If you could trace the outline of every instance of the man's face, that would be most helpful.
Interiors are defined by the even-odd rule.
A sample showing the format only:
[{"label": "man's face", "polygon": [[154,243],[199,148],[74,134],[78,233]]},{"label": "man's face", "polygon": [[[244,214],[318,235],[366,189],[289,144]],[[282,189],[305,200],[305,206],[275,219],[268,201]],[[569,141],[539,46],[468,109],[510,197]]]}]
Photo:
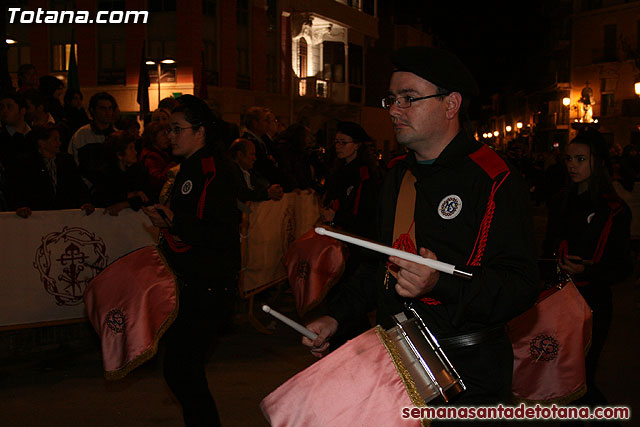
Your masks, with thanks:
[{"label": "man's face", "polygon": [[100,126],[104,126],[106,127],[113,124],[114,114],[114,109],[112,103],[107,99],[97,101],[94,113],[93,112],[95,122]]},{"label": "man's face", "polygon": [[47,158],[54,158],[60,151],[60,145],[61,145],[59,132],[53,131],[48,139],[44,140],[39,140],[38,144],[40,152]]},{"label": "man's face", "polygon": [[[420,147],[438,138],[439,134],[446,128],[445,103],[437,97],[413,102],[409,108],[400,108],[395,102],[389,110],[397,141],[410,149],[416,150]],[[392,75],[388,94],[397,97],[410,96],[416,98],[435,94],[437,87],[430,82],[410,72],[396,71]]]},{"label": "man's face", "polygon": [[29,87],[36,88],[39,86],[39,81],[37,75],[37,73],[35,69],[28,69],[22,76],[22,82],[23,80],[25,86]]},{"label": "man's face", "polygon": [[15,126],[17,125],[24,119],[25,109],[20,109],[17,103],[13,99],[9,98],[4,99],[0,100],[0,119],[4,125]]},{"label": "man's face", "polygon": [[27,106],[25,115],[25,119],[28,123],[32,123],[36,117],[36,108],[34,104],[28,99],[26,101]]},{"label": "man's face", "polygon": [[254,144],[250,142],[246,144],[246,152],[240,151],[238,153],[237,161],[241,168],[247,171],[251,170],[256,160],[256,152]]},{"label": "man's face", "polygon": [[270,121],[269,114],[265,112],[263,112],[258,120],[254,120],[252,123],[252,130],[256,135],[261,136],[267,133],[271,125]]},{"label": "man's face", "polygon": [[268,125],[268,129],[267,134],[272,137],[278,133],[278,121],[274,113],[270,112],[268,114],[267,112]]}]

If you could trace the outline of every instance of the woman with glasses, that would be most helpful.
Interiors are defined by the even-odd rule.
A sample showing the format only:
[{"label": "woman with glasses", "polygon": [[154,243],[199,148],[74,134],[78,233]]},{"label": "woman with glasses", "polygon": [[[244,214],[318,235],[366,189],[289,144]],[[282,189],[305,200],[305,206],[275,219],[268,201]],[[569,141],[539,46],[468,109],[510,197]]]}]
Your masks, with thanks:
[{"label": "woman with glasses", "polygon": [[373,140],[356,122],[338,122],[334,144],[336,162],[326,181],[326,192],[323,199],[322,217],[325,222],[330,223],[351,233],[366,237],[374,237],[373,221],[377,198],[377,190],[382,180],[381,174],[366,144]]},{"label": "woman with glasses", "polygon": [[[323,220],[331,225],[359,236],[374,238],[376,234],[374,221],[378,199],[378,193],[382,180],[382,175],[373,158],[367,145],[372,139],[361,126],[353,122],[342,121],[337,124],[334,146],[336,157],[333,169],[327,177],[321,213]],[[329,294],[328,300],[340,292],[341,284],[348,280],[363,261],[363,250],[351,244],[348,249],[344,272],[340,282]],[[358,335],[371,327],[368,317],[361,317],[344,325],[339,335],[334,337],[332,342],[335,348],[345,341]]]},{"label": "woman with glasses", "polygon": [[172,154],[184,158],[172,189],[169,206],[157,205],[144,209],[153,224],[161,229],[162,237],[159,247],[177,278],[180,287],[178,316],[165,335],[166,350],[164,364],[164,378],[182,406],[185,426],[219,426],[220,422],[216,406],[209,389],[205,373],[205,363],[208,350],[215,337],[230,323],[240,261],[239,216],[236,205],[237,192],[218,138],[218,122],[204,101],[190,95],[183,95],[178,99],[179,105],[172,111],[168,133]]}]

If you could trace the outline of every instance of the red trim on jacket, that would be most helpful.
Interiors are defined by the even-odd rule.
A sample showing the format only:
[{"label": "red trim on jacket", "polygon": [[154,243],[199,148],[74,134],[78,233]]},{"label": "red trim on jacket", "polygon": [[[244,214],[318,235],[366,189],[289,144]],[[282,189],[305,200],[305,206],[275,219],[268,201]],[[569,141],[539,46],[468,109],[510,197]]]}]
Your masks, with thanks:
[{"label": "red trim on jacket", "polygon": [[405,158],[406,158],[406,154],[397,157],[389,161],[387,168],[390,169],[392,168],[398,163]]},{"label": "red trim on jacket", "polygon": [[360,178],[360,182],[358,188],[354,205],[352,212],[354,216],[357,215],[358,210],[361,196],[362,189],[364,181],[368,180],[370,178],[369,171],[367,166],[361,166],[359,170]]},{"label": "red trim on jacket", "polygon": [[[595,264],[600,262],[604,254],[604,252],[610,233],[613,223],[613,218],[624,209],[618,200],[612,199],[607,201],[607,203],[610,209],[610,213],[599,237],[597,245],[592,258],[592,263]],[[577,282],[576,280],[575,285],[578,286],[584,286],[589,284],[589,281],[583,281]],[[566,253],[568,253],[568,244],[567,246]]]},{"label": "red trim on jacket", "polygon": [[207,188],[216,175],[216,169],[215,162],[213,157],[208,157],[201,160],[203,173],[206,177],[206,181],[198,203],[197,215],[199,219],[203,219]]},{"label": "red trim on jacket", "polygon": [[[510,173],[508,167],[502,158],[495,153],[492,149],[484,144],[480,149],[468,156],[485,171],[494,182],[488,200],[487,205],[475,243],[474,248],[467,262],[467,265],[474,266],[480,266],[483,255],[485,250],[492,221],[495,211],[495,203],[494,199],[497,191],[504,182]],[[505,173],[501,180],[497,181],[497,177]]]}]

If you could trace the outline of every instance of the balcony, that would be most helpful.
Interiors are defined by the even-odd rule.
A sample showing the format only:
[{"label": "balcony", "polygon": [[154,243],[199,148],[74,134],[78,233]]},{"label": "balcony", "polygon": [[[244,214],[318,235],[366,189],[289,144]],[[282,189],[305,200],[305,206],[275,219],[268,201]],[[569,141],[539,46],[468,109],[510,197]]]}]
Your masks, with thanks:
[{"label": "balcony", "polygon": [[331,81],[321,79],[317,77],[305,77],[298,79],[298,94],[300,97],[313,98],[328,98],[331,92]]}]

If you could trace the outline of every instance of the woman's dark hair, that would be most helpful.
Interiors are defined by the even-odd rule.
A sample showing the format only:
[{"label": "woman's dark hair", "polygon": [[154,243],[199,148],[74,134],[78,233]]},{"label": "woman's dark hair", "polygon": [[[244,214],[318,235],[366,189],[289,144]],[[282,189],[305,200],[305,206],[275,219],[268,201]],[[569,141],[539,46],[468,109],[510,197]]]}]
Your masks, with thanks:
[{"label": "woman's dark hair", "polygon": [[219,120],[206,103],[206,102],[192,95],[182,95],[177,99],[178,105],[172,111],[172,113],[183,113],[186,121],[193,126],[194,131],[198,129],[203,126],[205,130],[205,143],[209,148],[214,150],[215,154],[224,154],[224,150],[221,143],[218,128]]},{"label": "woman's dark hair", "polygon": [[360,125],[354,122],[346,121],[342,121],[337,123],[336,129],[336,133],[341,133],[346,135],[352,138],[354,142],[359,143],[369,142],[373,141],[373,140]]},{"label": "woman's dark hair", "polygon": [[158,122],[151,122],[145,126],[142,136],[142,143],[144,147],[151,148],[155,142],[159,133],[161,132],[165,132],[169,125]]},{"label": "woman's dark hair", "polygon": [[118,155],[124,155],[125,152],[129,144],[135,142],[135,138],[129,133],[121,130],[113,132],[108,136],[107,136],[104,143],[106,148],[117,158]]},{"label": "woman's dark hair", "polygon": [[[364,165],[368,167],[372,179],[379,183],[382,179],[382,173],[372,152],[370,145],[373,140],[360,125],[354,122],[338,122],[336,129],[336,133],[342,133],[352,138],[354,142],[360,144],[360,145],[357,151],[357,159]],[[332,167],[331,173],[336,173],[338,169],[344,166],[344,160],[336,157]]]},{"label": "woman's dark hair", "polygon": [[613,171],[611,161],[605,140],[601,133],[590,127],[585,127],[579,131],[577,136],[569,144],[582,144],[589,148],[591,160],[591,174],[588,183],[589,189],[593,200],[599,200],[604,194],[617,196],[611,182],[611,175]]},{"label": "woman's dark hair", "polygon": [[64,87],[64,83],[55,77],[50,75],[46,75],[39,78],[39,89],[43,94],[47,98],[53,97],[55,91]]},{"label": "woman's dark hair", "polygon": [[64,101],[64,105],[65,107],[70,106],[73,99],[76,94],[79,94],[81,99],[83,99],[83,95],[79,89],[69,88],[68,88],[65,93],[63,101]]}]

